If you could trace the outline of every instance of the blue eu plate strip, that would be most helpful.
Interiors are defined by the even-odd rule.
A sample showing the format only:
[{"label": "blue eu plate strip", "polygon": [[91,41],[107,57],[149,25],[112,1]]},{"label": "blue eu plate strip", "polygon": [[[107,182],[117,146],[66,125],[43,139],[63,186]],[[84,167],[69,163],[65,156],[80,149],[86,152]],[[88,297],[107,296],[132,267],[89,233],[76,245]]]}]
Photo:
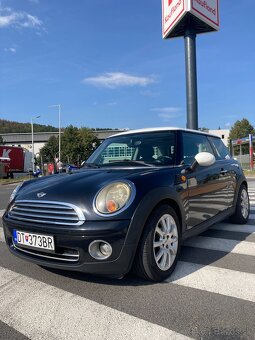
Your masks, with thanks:
[{"label": "blue eu plate strip", "polygon": [[13,239],[16,244],[17,242],[17,231],[15,230],[13,230]]}]

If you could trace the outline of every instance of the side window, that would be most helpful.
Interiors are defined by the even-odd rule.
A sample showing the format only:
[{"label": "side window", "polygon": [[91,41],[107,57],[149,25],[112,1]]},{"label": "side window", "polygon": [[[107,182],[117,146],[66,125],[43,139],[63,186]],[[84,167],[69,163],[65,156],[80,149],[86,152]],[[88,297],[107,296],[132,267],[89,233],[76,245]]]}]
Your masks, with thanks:
[{"label": "side window", "polygon": [[184,164],[190,164],[194,161],[194,157],[200,152],[208,152],[212,154],[214,154],[214,153],[210,144],[207,137],[205,135],[193,133],[184,132],[182,133],[183,145],[183,160]]},{"label": "side window", "polygon": [[211,142],[215,150],[216,154],[216,158],[219,159],[227,159],[231,158],[229,151],[222,141],[221,140],[221,139],[213,137],[209,137],[209,139]]}]

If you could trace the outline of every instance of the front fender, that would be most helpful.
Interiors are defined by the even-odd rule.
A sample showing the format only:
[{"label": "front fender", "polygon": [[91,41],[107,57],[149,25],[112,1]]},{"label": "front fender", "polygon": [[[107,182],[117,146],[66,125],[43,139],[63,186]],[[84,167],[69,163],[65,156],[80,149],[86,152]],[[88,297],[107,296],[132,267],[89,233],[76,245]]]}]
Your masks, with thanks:
[{"label": "front fender", "polygon": [[248,186],[246,178],[242,173],[237,179],[236,189],[234,201],[234,207],[236,206],[239,192],[240,188],[241,185],[243,184],[247,185],[246,186],[248,190]]},{"label": "front fender", "polygon": [[185,215],[182,202],[179,194],[177,194],[174,188],[164,188],[156,188],[148,192],[143,198],[137,207],[132,217],[129,229],[127,234],[125,244],[138,244],[145,225],[149,217],[155,208],[163,201],[167,201],[173,205],[178,208],[177,214],[179,215],[182,232],[186,231],[184,223],[185,219]]}]

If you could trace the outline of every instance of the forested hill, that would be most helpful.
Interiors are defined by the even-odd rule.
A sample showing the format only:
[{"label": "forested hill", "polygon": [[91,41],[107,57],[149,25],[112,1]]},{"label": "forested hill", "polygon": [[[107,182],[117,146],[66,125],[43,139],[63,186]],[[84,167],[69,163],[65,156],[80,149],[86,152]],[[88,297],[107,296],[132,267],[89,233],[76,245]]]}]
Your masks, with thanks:
[{"label": "forested hill", "polygon": [[[11,133],[30,133],[31,131],[31,126],[30,122],[28,123],[21,123],[13,121],[3,120],[5,119],[0,119],[0,134]],[[49,125],[43,125],[34,123],[34,132],[52,132],[59,131],[57,130],[59,129]]]}]

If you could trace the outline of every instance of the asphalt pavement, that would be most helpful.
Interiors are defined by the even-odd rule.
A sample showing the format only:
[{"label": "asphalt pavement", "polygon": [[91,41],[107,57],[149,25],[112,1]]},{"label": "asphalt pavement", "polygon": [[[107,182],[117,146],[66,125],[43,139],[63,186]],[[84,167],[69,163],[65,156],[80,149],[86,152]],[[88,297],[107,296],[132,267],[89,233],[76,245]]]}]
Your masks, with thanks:
[{"label": "asphalt pavement", "polygon": [[[8,251],[3,239],[2,225],[0,221],[0,339],[109,339],[211,339],[255,339],[255,181],[249,181],[251,205],[252,209],[249,222],[244,226],[225,223],[217,224],[204,233],[187,241],[182,248],[180,260],[174,273],[165,283],[153,284],[139,280],[132,275],[128,275],[121,281],[77,273],[45,269],[12,256]],[[0,214],[8,203],[9,195],[16,185],[6,186],[0,185]]]}]

